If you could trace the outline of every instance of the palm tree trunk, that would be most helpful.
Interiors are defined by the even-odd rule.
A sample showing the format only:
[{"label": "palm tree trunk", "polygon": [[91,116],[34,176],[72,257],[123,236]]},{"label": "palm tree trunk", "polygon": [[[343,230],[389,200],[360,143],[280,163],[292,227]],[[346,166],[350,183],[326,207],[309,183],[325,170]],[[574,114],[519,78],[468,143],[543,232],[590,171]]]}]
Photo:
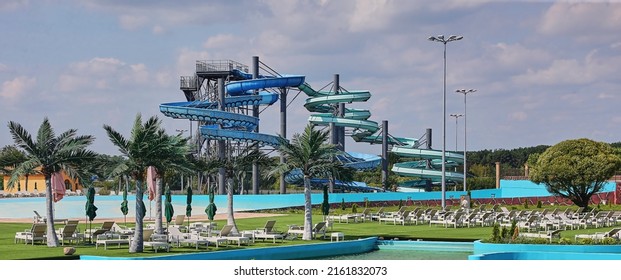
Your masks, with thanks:
[{"label": "palm tree trunk", "polygon": [[164,232],[162,222],[162,185],[163,180],[158,176],[156,176],[156,191],[155,195],[156,205],[155,228],[155,232],[159,234],[163,234]]},{"label": "palm tree trunk", "polygon": [[46,212],[47,238],[47,247],[59,247],[59,241],[55,231],[54,225],[53,200],[53,195],[51,183],[51,175],[45,175],[46,193]]},{"label": "palm tree trunk", "polygon": [[304,175],[304,200],[305,198],[304,209],[305,213],[304,220],[304,230],[302,240],[312,240],[312,226],[313,228],[312,219],[312,214],[311,193],[311,189],[310,178],[308,175]]},{"label": "palm tree trunk", "polygon": [[238,234],[238,231],[234,217],[233,204],[234,179],[230,178],[227,181],[227,212],[228,210],[227,217],[227,225],[232,225],[233,227],[232,231],[230,231],[234,234]]},{"label": "palm tree trunk", "polygon": [[147,209],[144,208],[142,184],[141,180],[136,179],[136,223],[135,227],[134,236],[130,246],[129,251],[131,253],[143,252],[144,247],[143,232],[143,220]]}]

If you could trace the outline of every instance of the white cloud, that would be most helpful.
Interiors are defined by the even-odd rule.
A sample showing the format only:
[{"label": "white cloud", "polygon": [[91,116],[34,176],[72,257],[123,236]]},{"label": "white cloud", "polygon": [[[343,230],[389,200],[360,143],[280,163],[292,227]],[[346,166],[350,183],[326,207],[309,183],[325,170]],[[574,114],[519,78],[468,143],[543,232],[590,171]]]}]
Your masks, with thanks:
[{"label": "white cloud", "polygon": [[602,41],[618,40],[618,37],[611,34],[618,34],[621,23],[621,3],[617,2],[598,3],[590,2],[577,2],[558,1],[551,6],[546,12],[539,26],[539,32],[546,35],[558,35],[569,36],[587,42],[591,40]]},{"label": "white cloud", "polygon": [[165,27],[159,25],[155,25],[152,29],[152,33],[156,35],[161,35],[167,33],[167,31]]},{"label": "white cloud", "polygon": [[22,7],[29,6],[30,2],[29,0],[4,0],[0,2],[0,11],[13,11]]},{"label": "white cloud", "polygon": [[97,57],[86,61],[82,61],[70,64],[68,70],[60,75],[56,85],[58,89],[63,92],[68,92],[86,90],[93,88],[103,90],[107,89],[122,88],[126,89],[134,87],[146,86],[150,84],[151,75],[147,66],[141,63],[133,64],[126,63],[116,58],[107,58]]},{"label": "white cloud", "polygon": [[213,48],[217,49],[221,49],[241,44],[247,43],[246,40],[241,37],[235,36],[231,34],[220,34],[218,35],[212,36],[207,39],[203,45],[204,48],[209,49]]},{"label": "white cloud", "polygon": [[135,30],[145,26],[148,24],[149,20],[147,16],[139,15],[121,15],[119,18],[119,22],[121,26],[125,29],[130,30]]},{"label": "white cloud", "polygon": [[20,76],[2,83],[2,87],[0,89],[0,99],[11,102],[19,99],[23,96],[36,85],[36,79],[32,77]]},{"label": "white cloud", "polygon": [[523,67],[527,65],[538,64],[547,61],[551,58],[551,55],[546,51],[538,49],[530,49],[518,43],[514,44],[498,43],[489,48],[490,53],[501,67]]},{"label": "white cloud", "polygon": [[621,68],[621,56],[600,56],[598,51],[591,51],[583,60],[573,59],[558,59],[553,61],[547,68],[535,70],[536,69],[528,69],[526,73],[513,77],[513,80],[518,84],[561,85],[561,84],[574,85],[581,85],[598,81],[616,81]]},{"label": "white cloud", "polygon": [[390,18],[394,15],[395,11],[393,10],[394,6],[394,2],[387,0],[365,0],[361,1],[356,1],[354,9],[349,19],[349,30],[353,32],[383,30],[390,22]]},{"label": "white cloud", "polygon": [[528,114],[526,112],[520,111],[518,112],[514,112],[510,114],[509,119],[515,121],[523,121],[527,119],[528,118]]}]

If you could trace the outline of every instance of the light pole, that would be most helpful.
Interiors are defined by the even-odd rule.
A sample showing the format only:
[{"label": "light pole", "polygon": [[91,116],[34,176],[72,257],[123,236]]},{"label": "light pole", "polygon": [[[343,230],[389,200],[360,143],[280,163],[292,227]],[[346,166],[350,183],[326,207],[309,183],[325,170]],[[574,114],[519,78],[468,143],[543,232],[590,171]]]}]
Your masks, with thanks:
[{"label": "light pole", "polygon": [[455,140],[456,138],[455,144],[456,142],[455,148],[455,152],[457,152],[458,148],[458,118],[464,116],[463,114],[450,114],[450,116],[455,118],[455,122],[456,126],[455,131],[456,131]]},{"label": "light pole", "polygon": [[[455,135],[456,133],[455,137],[456,141],[454,142],[456,143],[455,148],[455,152],[457,152],[458,146],[458,118],[463,116],[463,114],[451,114],[450,116],[455,118],[455,125],[456,123],[455,132],[456,130]],[[457,184],[455,184],[454,187],[454,191],[456,191]],[[457,170],[457,166],[455,166],[455,173]]]},{"label": "light pole", "polygon": [[476,92],[476,89],[459,89],[455,91],[458,93],[462,93],[464,96],[464,164],[463,168],[464,174],[464,182],[463,186],[464,188],[464,192],[467,191],[466,185],[467,175],[467,160],[466,156],[467,148],[466,143],[467,145],[467,129],[466,124],[467,126],[466,107],[466,98],[468,93],[472,93]]},{"label": "light pole", "polygon": [[439,35],[437,36],[432,36],[427,39],[431,41],[443,43],[444,47],[444,65],[443,104],[443,132],[442,136],[443,140],[442,155],[442,170],[441,193],[442,191],[441,200],[441,205],[444,210],[446,203],[446,46],[448,42],[457,41],[463,39],[463,36],[451,35],[445,40],[444,35]]}]

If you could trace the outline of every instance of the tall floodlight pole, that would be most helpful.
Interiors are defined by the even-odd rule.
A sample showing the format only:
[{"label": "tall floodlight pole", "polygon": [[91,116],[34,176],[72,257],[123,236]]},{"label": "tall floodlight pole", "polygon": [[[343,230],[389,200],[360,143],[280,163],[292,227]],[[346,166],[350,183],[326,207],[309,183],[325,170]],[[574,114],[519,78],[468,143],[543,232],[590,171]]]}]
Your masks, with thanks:
[{"label": "tall floodlight pole", "polygon": [[467,129],[466,102],[466,97],[468,93],[472,93],[476,92],[476,89],[459,89],[455,91],[458,93],[462,93],[464,96],[464,163],[463,167],[464,179],[464,185],[463,183],[464,192],[467,191],[466,185],[467,173],[467,160],[466,156],[467,148]]},{"label": "tall floodlight pole", "polygon": [[450,116],[455,118],[455,125],[456,123],[455,132],[456,130],[455,139],[455,152],[457,152],[458,148],[458,118],[464,116],[463,114],[450,114]]},{"label": "tall floodlight pole", "polygon": [[442,170],[441,193],[442,191],[441,205],[443,209],[446,207],[446,46],[448,42],[457,41],[463,39],[463,36],[451,35],[445,39],[443,34],[436,36],[432,36],[427,39],[431,41],[443,43],[444,49],[444,60],[443,99],[443,132],[442,136],[443,140],[442,155]]},{"label": "tall floodlight pole", "polygon": [[[450,116],[455,118],[455,125],[456,123],[455,130],[455,152],[457,152],[458,148],[458,118],[463,116],[463,114],[450,114]],[[455,184],[454,187],[454,191],[456,191],[457,184]],[[457,171],[457,166],[455,166],[455,171]]]}]

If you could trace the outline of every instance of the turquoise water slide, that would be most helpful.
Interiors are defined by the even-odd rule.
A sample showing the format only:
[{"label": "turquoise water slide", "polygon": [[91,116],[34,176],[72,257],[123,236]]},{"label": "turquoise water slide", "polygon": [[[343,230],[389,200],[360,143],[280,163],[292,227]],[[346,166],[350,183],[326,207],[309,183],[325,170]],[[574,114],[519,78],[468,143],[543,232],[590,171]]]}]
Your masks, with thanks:
[{"label": "turquoise water slide", "polygon": [[[364,142],[372,144],[382,144],[382,132],[377,122],[370,120],[371,114],[369,110],[346,108],[342,118],[336,114],[336,104],[341,103],[366,102],[370,99],[371,95],[370,91],[341,91],[337,93],[330,91],[316,91],[305,83],[299,87],[308,97],[304,106],[311,112],[315,112],[309,118],[309,122],[319,125],[328,125],[333,123],[335,126],[353,128],[351,136],[356,142]],[[412,181],[408,183],[422,185],[427,179],[433,182],[441,182],[442,151],[420,148],[419,142],[417,138],[398,137],[388,136],[388,142],[392,147],[391,152],[403,157],[417,159],[414,161],[398,163],[393,166],[392,171],[400,176],[415,177],[423,180]],[[356,154],[349,152],[349,158],[354,160],[352,166],[364,166],[372,169],[381,163],[381,157],[374,155]],[[445,155],[447,168],[456,167],[463,162],[463,154],[448,152]],[[463,182],[463,174],[454,172],[445,172],[447,181]]]},{"label": "turquoise water slide", "polygon": [[[219,110],[219,101],[192,101],[188,102],[165,103],[160,105],[160,111],[168,117],[201,121],[207,123],[200,128],[201,135],[212,140],[228,140],[240,142],[257,142],[263,145],[278,146],[278,136],[253,132],[259,124],[259,118],[248,115]],[[304,83],[305,76],[285,76],[283,77],[264,77],[257,79],[246,80],[231,82],[225,85],[226,96],[224,102],[224,107],[229,108],[259,105],[270,105],[278,101],[278,94],[262,90],[255,95],[255,91],[272,88],[297,87]],[[247,73],[244,78],[252,77]],[[243,75],[240,71],[237,75]]]},{"label": "turquoise water slide", "polygon": [[[332,124],[338,127],[343,127],[352,128],[354,131],[353,135],[358,135],[362,138],[367,135],[371,135],[379,130],[379,126],[377,122],[368,120],[372,115],[368,110],[358,109],[346,108],[342,118],[335,114],[335,104],[342,103],[365,102],[371,97],[370,91],[341,91],[337,93],[328,91],[320,91],[314,90],[309,84],[305,83],[298,87],[308,96],[305,102],[305,108],[313,113],[309,118],[310,123],[324,126]],[[381,157],[371,154],[353,153],[349,152],[338,159],[345,165],[359,170],[376,168],[381,162]]]}]

